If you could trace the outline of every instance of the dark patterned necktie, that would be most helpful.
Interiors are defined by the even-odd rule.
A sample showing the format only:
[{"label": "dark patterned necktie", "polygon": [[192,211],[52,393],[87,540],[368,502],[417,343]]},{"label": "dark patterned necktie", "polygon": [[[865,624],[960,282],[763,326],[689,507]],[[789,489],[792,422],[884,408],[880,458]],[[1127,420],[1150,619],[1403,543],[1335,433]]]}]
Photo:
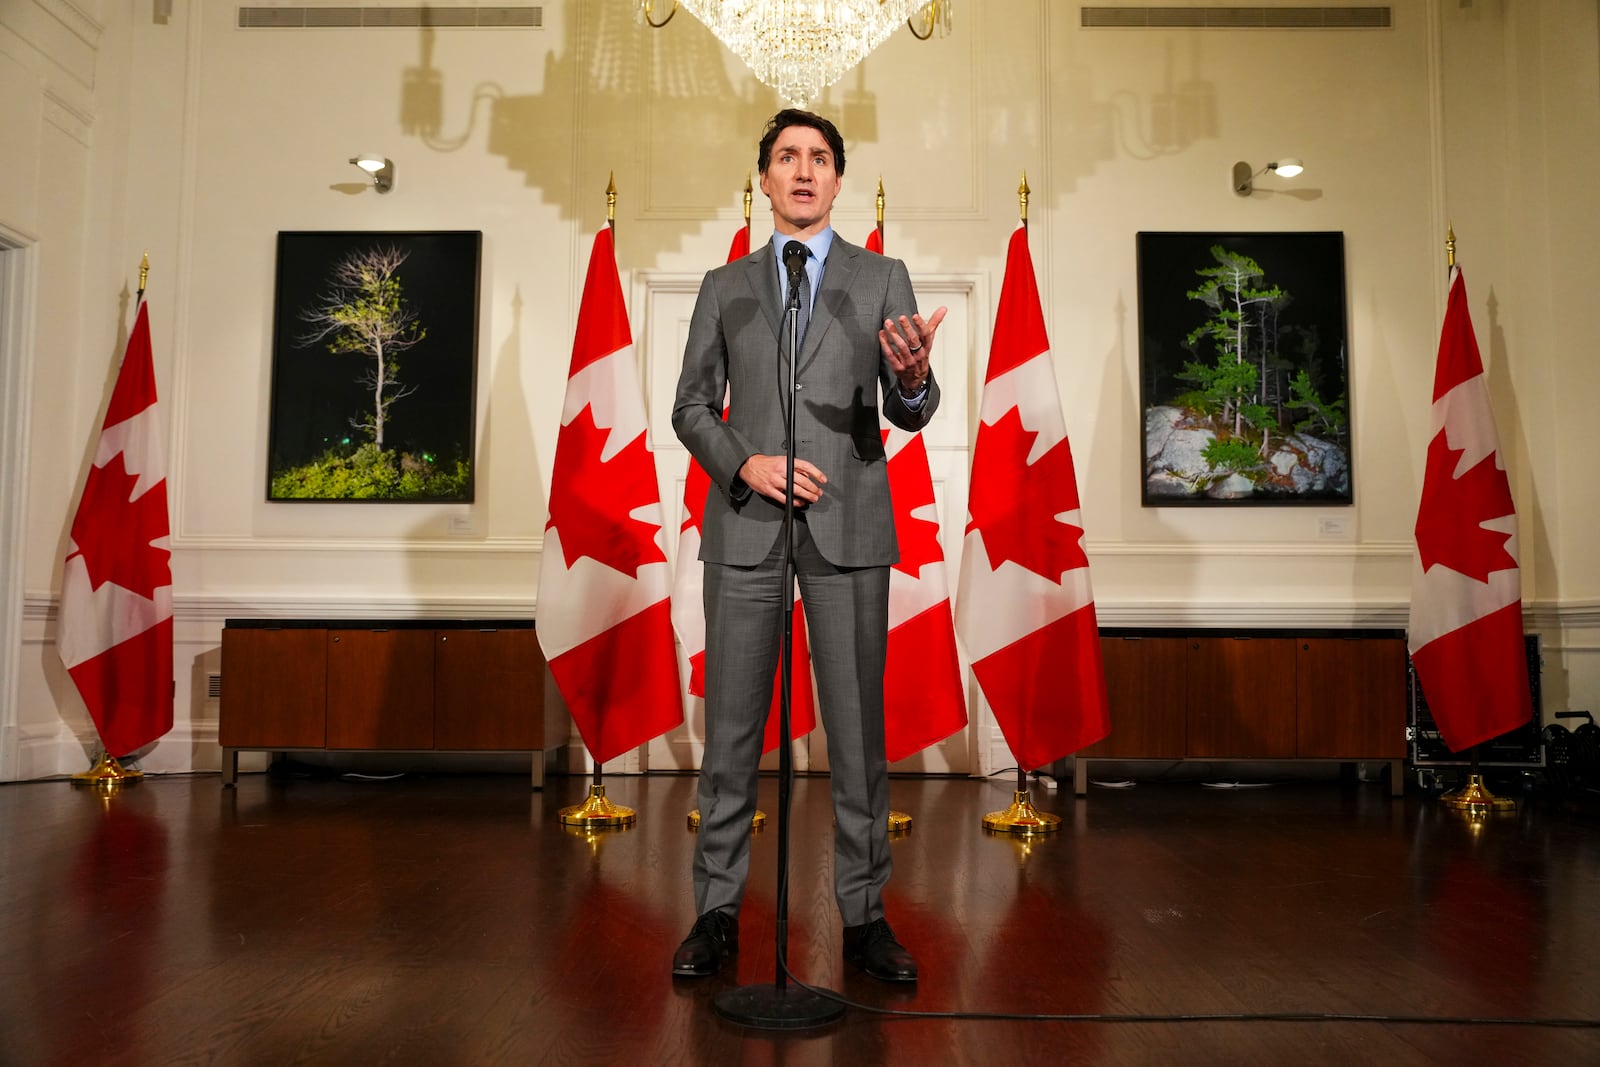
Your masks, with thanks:
[{"label": "dark patterned necktie", "polygon": [[809,273],[802,269],[798,293],[798,319],[797,348],[802,351],[811,312],[811,297],[809,279]]}]

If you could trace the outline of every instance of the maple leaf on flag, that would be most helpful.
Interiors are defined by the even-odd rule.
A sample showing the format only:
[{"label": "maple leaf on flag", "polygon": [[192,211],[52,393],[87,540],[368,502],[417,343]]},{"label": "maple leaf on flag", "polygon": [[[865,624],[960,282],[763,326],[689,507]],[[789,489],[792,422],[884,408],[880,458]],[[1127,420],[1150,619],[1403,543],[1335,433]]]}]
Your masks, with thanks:
[{"label": "maple leaf on flag", "polygon": [[559,433],[556,454],[575,458],[566,478],[557,480],[551,489],[547,529],[554,527],[561,532],[560,541],[568,570],[584,555],[637,579],[639,566],[666,560],[653,532],[643,536],[632,535],[615,517],[618,513],[629,515],[625,522],[653,531],[660,527],[632,517],[633,510],[658,502],[654,468],[643,431],[609,461],[600,459],[610,432],[596,427],[592,406],[586,405]]},{"label": "maple leaf on flag", "polygon": [[97,590],[108,581],[150,600],[157,588],[171,585],[170,551],[150,544],[151,539],[130,536],[130,532],[155,531],[157,536],[167,535],[167,507],[164,481],[157,484],[136,499],[129,499],[139,476],[127,471],[123,454],[119,452],[103,467],[91,466],[71,533],[90,579],[91,589]]},{"label": "maple leaf on flag", "polygon": [[1438,564],[1484,583],[1494,571],[1517,568],[1517,562],[1504,547],[1511,534],[1483,528],[1482,522],[1513,515],[1514,507],[1506,473],[1495,465],[1495,453],[1491,453],[1457,478],[1454,473],[1465,450],[1451,448],[1442,429],[1430,441],[1415,536],[1423,572]]},{"label": "maple leaf on flag", "polygon": [[979,531],[994,567],[1008,559],[1058,585],[1064,572],[1089,565],[1081,543],[1083,528],[1055,519],[1056,515],[1080,507],[1069,442],[1063,438],[1030,466],[1026,461],[1037,433],[1022,426],[1019,409],[1012,407],[997,422],[980,427],[979,446],[975,451],[969,499],[969,521],[964,532]]},{"label": "maple leaf on flag", "polygon": [[[895,526],[900,549],[900,559],[893,568],[919,580],[921,569],[924,565],[943,561],[938,522],[916,516],[914,511],[935,502],[931,482],[922,483],[920,479],[897,477],[901,469],[914,464],[918,456],[922,456],[924,467],[926,452],[921,437],[916,436],[888,460],[890,485],[898,488],[892,494]],[[887,444],[890,431],[884,430],[880,433]],[[913,493],[908,489],[927,490]]]},{"label": "maple leaf on flag", "polygon": [[691,458],[686,476],[684,496],[685,506],[685,516],[679,532],[682,533],[692,529],[703,537],[704,530],[703,526],[705,506],[710,487],[710,476]]}]

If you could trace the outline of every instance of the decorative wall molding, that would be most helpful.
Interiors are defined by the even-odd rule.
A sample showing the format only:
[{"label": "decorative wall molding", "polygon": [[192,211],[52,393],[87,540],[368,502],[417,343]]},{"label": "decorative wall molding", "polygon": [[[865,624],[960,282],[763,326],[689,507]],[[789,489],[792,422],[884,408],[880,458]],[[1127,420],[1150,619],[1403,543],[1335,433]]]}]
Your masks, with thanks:
[{"label": "decorative wall molding", "polygon": [[92,49],[97,49],[104,30],[104,24],[89,11],[87,4],[73,0],[36,0],[50,15],[77,38]]},{"label": "decorative wall molding", "polygon": [[1085,548],[1090,557],[1186,557],[1255,559],[1262,557],[1287,558],[1347,558],[1369,560],[1409,559],[1414,549],[1410,542],[1374,542],[1354,543],[1337,541],[1321,542],[1223,542],[1209,543],[1181,542],[1100,542],[1086,538]]},{"label": "decorative wall molding", "polygon": [[1238,29],[1386,29],[1392,26],[1391,6],[1318,5],[1291,7],[1242,6],[1209,7],[1129,6],[1082,6],[1080,26],[1086,28],[1167,29],[1175,28]]},{"label": "decorative wall molding", "polygon": [[357,553],[365,555],[383,555],[412,556],[422,554],[469,555],[537,555],[542,549],[543,537],[496,537],[406,540],[371,538],[267,538],[238,535],[174,535],[170,541],[174,552],[246,552],[256,554],[289,553]]},{"label": "decorative wall molding", "polygon": [[94,124],[94,113],[77,106],[46,86],[42,95],[42,116],[44,120],[87,148],[91,146],[91,131]]},{"label": "decorative wall molding", "polygon": [[[187,625],[218,627],[228,618],[321,618],[386,619],[409,618],[438,619],[479,618],[490,619],[526,619],[534,616],[535,602],[527,597],[495,597],[429,598],[386,596],[327,596],[296,594],[237,597],[216,595],[174,596],[174,624],[180,629]],[[58,613],[58,595],[28,594],[23,601],[23,620],[28,623],[49,625],[52,632],[32,635],[31,643],[53,640],[53,627]]]},{"label": "decorative wall molding", "polygon": [[425,28],[440,29],[475,28],[511,29],[543,29],[543,9],[542,5],[494,5],[445,7],[436,3],[427,5],[335,6],[239,6],[236,25],[241,29]]},{"label": "decorative wall molding", "polygon": [[[306,592],[291,594],[174,596],[174,616],[176,625],[219,625],[227,618],[451,618],[524,619],[536,616],[536,599],[524,596],[442,597],[366,595],[322,595]],[[1158,600],[1131,601],[1097,598],[1096,613],[1101,627],[1238,627],[1330,629],[1347,628],[1406,628],[1410,606],[1406,601],[1309,603],[1305,601],[1241,602]],[[1600,626],[1600,601],[1524,603],[1525,625],[1531,631],[1573,630]],[[23,598],[22,619],[35,626],[55,623],[58,604],[57,594],[33,592]],[[37,643],[48,635],[34,634],[29,643]]]}]

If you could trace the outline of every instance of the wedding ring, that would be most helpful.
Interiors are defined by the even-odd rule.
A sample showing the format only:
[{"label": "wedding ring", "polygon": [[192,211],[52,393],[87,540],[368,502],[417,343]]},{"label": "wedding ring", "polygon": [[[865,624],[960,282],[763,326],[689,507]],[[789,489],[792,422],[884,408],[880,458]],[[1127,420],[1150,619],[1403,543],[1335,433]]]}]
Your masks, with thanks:
[{"label": "wedding ring", "polygon": [[912,346],[908,346],[908,352],[915,353],[920,351],[922,347],[920,344]]}]

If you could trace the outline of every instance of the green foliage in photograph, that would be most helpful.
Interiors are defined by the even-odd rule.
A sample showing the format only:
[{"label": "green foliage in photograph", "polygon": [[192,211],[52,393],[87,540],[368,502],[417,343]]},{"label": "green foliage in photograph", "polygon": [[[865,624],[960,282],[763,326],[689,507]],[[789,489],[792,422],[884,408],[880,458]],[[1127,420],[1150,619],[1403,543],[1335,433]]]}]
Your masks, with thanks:
[{"label": "green foliage in photograph", "polygon": [[470,480],[470,463],[459,458],[452,463],[436,464],[433,457],[387,451],[370,442],[353,449],[331,449],[310,463],[272,474],[271,489],[272,499],[359,500],[464,499]]},{"label": "green foliage in photograph", "polygon": [[1330,403],[1323,400],[1314,387],[1307,371],[1301,369],[1291,382],[1291,396],[1286,405],[1289,409],[1306,411],[1307,415],[1294,423],[1295,432],[1312,432],[1338,439],[1343,436],[1347,422],[1345,407],[1347,399],[1342,396]]},{"label": "green foliage in photograph", "polygon": [[1202,453],[1213,470],[1224,474],[1237,473],[1247,476],[1262,466],[1257,447],[1245,439],[1215,440],[1207,443]]}]

